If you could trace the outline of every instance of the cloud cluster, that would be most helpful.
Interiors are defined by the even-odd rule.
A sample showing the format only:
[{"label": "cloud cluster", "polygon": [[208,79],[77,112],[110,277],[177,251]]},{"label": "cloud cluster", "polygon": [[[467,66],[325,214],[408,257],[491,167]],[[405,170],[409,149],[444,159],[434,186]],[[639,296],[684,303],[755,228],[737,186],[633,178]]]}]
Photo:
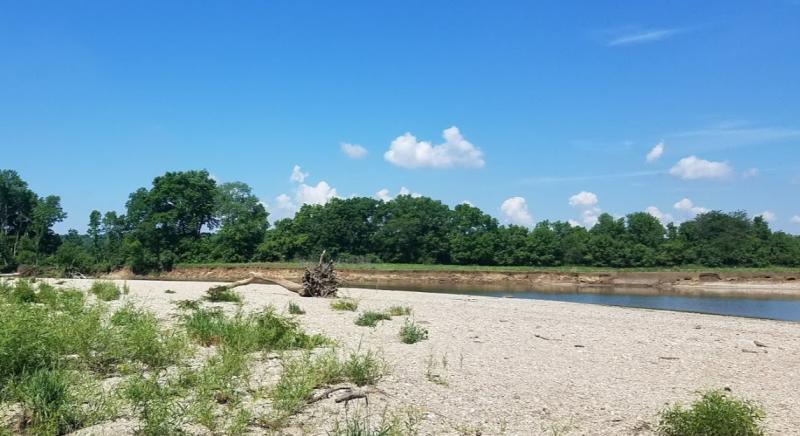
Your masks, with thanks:
[{"label": "cloud cluster", "polygon": [[479,168],[485,165],[482,152],[462,136],[458,128],[454,126],[443,131],[444,143],[435,145],[427,141],[419,141],[410,132],[396,138],[384,155],[385,160],[397,166],[410,169],[427,167],[440,169],[457,167],[474,168]]},{"label": "cloud cluster", "polygon": [[303,173],[300,166],[298,165],[294,165],[292,172],[290,176],[290,181],[298,183],[303,183],[305,180],[309,175],[308,173]]},{"label": "cloud cluster", "polygon": [[709,209],[702,207],[696,206],[691,200],[687,198],[683,198],[677,202],[673,205],[674,209],[682,213],[691,217],[708,212]]},{"label": "cloud cluster", "polygon": [[305,204],[326,204],[330,199],[338,197],[337,190],[329,185],[326,181],[321,181],[314,185],[308,185],[304,183],[310,174],[302,172],[300,165],[295,165],[290,176],[290,180],[298,185],[295,188],[293,197],[285,193],[280,194],[275,199],[278,216],[285,217],[293,215],[299,207]]},{"label": "cloud cluster", "polygon": [[669,223],[674,221],[672,214],[661,212],[656,206],[650,206],[645,209],[645,212],[649,214],[660,221],[663,226]]},{"label": "cloud cluster", "polygon": [[[374,193],[373,198],[387,202],[392,200],[394,198],[391,194],[389,188],[384,188]],[[421,194],[410,191],[407,187],[402,186],[398,192],[398,196],[410,195],[412,197],[417,198],[422,196]]]},{"label": "cloud cluster", "polygon": [[676,177],[686,180],[693,180],[706,178],[713,179],[717,179],[729,177],[732,172],[732,168],[725,162],[719,162],[704,160],[692,155],[678,161],[670,170],[670,174]]},{"label": "cloud cluster", "polygon": [[752,178],[758,176],[760,172],[758,168],[749,168],[749,169],[743,172],[742,174],[742,178],[747,179]]},{"label": "cloud cluster", "polygon": [[527,201],[522,197],[516,196],[506,199],[501,205],[501,211],[509,222],[513,224],[529,227],[533,225],[534,221],[528,209]]},{"label": "cloud cluster", "polygon": [[646,156],[646,161],[650,163],[654,162],[660,158],[663,154],[664,150],[664,145],[663,140],[654,146],[648,153]]},{"label": "cloud cluster", "polygon": [[772,223],[776,221],[777,221],[777,217],[775,213],[772,212],[767,210],[763,212],[759,215],[762,219],[768,223]]},{"label": "cloud cluster", "polygon": [[[586,191],[582,191],[571,196],[568,201],[570,206],[577,208],[580,212],[580,223],[586,227],[592,227],[597,223],[599,215],[603,212],[598,206],[599,201],[597,195],[591,192]],[[578,221],[573,221],[569,221],[574,225],[578,223]]]},{"label": "cloud cluster", "polygon": [[800,215],[795,215],[791,217],[790,221],[795,224],[800,224]]},{"label": "cloud cluster", "polygon": [[345,143],[341,143],[340,147],[343,153],[347,156],[352,159],[360,159],[365,157],[368,153],[367,149],[362,146],[357,144]]}]

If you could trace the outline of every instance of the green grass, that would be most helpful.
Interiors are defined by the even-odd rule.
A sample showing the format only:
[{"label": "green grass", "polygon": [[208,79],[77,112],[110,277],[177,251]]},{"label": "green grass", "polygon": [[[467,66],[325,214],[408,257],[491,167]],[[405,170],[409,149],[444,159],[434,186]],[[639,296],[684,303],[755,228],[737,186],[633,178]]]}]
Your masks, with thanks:
[{"label": "green grass", "polygon": [[723,391],[709,391],[687,408],[679,404],[667,408],[660,413],[657,429],[657,433],[662,436],[761,436],[765,434],[763,423],[765,415],[762,408],[758,405],[752,402],[731,397]]},{"label": "green grass", "polygon": [[[579,266],[491,266],[467,265],[414,264],[377,263],[336,263],[337,270],[366,270],[389,271],[432,271],[455,272],[572,272],[580,273],[625,271],[636,272],[779,272],[798,272],[798,268],[780,267],[708,267],[693,265],[670,267],[623,268]],[[307,262],[279,262],[263,263],[256,262],[252,263],[212,263],[178,264],[177,268],[253,268],[276,269],[295,269],[302,270],[307,266]]]},{"label": "green grass", "polygon": [[355,319],[354,323],[359,326],[376,327],[379,321],[392,319],[390,315],[382,312],[368,311],[364,311]]},{"label": "green grass", "polygon": [[392,317],[399,316],[409,316],[412,312],[412,308],[409,306],[402,306],[396,305],[388,308],[386,312]]},{"label": "green grass", "polygon": [[94,295],[99,299],[103,301],[109,301],[118,300],[122,294],[122,292],[118,286],[114,283],[109,281],[94,281],[89,290],[90,293]]},{"label": "green grass", "polygon": [[360,386],[377,383],[387,372],[387,365],[377,353],[370,351],[365,353],[353,352],[343,359],[338,356],[335,350],[332,349],[315,356],[308,352],[294,356],[285,356],[282,362],[282,370],[279,380],[270,393],[273,402],[273,406],[280,416],[285,416],[297,413],[304,407],[315,389],[327,385],[348,381]]},{"label": "green grass", "polygon": [[288,309],[287,309],[289,314],[298,315],[302,315],[306,313],[297,303],[291,302],[288,305]]},{"label": "green grass", "polygon": [[163,383],[159,383],[158,374],[149,375],[139,374],[127,380],[121,390],[121,395],[132,407],[135,414],[139,417],[140,423],[136,433],[147,436],[170,435],[182,434],[181,427],[186,421],[186,409],[181,400],[181,390],[168,381]]},{"label": "green grass", "polygon": [[408,344],[412,344],[428,339],[428,330],[416,324],[416,322],[412,320],[407,318],[404,323],[400,330],[399,334],[402,342]]},{"label": "green grass", "polygon": [[358,307],[359,302],[356,300],[348,298],[341,298],[334,301],[330,304],[331,309],[339,311],[356,311]]},{"label": "green grass", "polygon": [[226,286],[220,285],[211,288],[207,290],[206,294],[203,298],[208,301],[213,302],[233,302],[238,303],[242,301],[241,296],[233,290]]},{"label": "green grass", "polygon": [[327,339],[318,335],[309,335],[303,332],[297,322],[287,317],[278,315],[272,308],[268,308],[261,312],[246,314],[239,312],[229,317],[219,310],[200,309],[183,316],[183,324],[191,337],[204,346],[217,345],[228,347],[245,352],[296,349],[309,349],[328,343]]}]

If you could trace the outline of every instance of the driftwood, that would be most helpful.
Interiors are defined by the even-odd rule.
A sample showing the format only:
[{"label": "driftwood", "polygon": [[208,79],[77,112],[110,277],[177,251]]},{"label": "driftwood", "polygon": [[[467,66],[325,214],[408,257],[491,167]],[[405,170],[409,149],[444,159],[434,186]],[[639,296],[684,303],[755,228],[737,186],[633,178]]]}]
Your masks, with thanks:
[{"label": "driftwood", "polygon": [[303,286],[306,296],[333,297],[337,295],[339,283],[334,268],[334,260],[324,261],[326,251],[323,251],[321,255],[317,266],[312,269],[306,268],[303,277]]},{"label": "driftwood", "polygon": [[334,268],[333,261],[324,262],[325,251],[323,251],[317,266],[312,269],[306,268],[303,278],[303,285],[299,284],[292,281],[278,278],[268,277],[259,272],[251,271],[249,273],[250,277],[227,284],[214,287],[217,288],[225,288],[230,289],[254,283],[264,283],[275,284],[280,286],[303,297],[335,297],[338,290],[338,282]]}]

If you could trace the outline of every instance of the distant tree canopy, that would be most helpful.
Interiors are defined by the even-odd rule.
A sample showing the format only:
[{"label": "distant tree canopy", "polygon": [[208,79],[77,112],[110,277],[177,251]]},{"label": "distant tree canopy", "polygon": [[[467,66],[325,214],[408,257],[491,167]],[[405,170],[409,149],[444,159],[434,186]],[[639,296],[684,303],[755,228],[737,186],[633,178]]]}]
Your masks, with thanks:
[{"label": "distant tree canopy", "polygon": [[85,236],[72,231],[62,237],[52,232],[52,226],[66,217],[56,196],[38,197],[15,172],[0,170],[0,267],[7,271],[21,264],[56,266],[66,271],[106,271],[125,266],[137,272],[170,269],[175,263],[314,260],[324,249],[340,261],[480,265],[647,267],[694,265],[714,267],[763,266],[800,266],[800,237],[773,231],[761,217],[750,218],[743,212],[711,211],[679,224],[663,224],[648,213],[636,212],[619,219],[603,213],[591,229],[559,221],[542,221],[531,229],[513,225],[500,225],[495,218],[470,205],[461,204],[453,208],[427,197],[400,196],[388,202],[367,198],[333,199],[323,205],[303,205],[293,218],[279,220],[269,229],[268,213],[247,184],[240,182],[217,184],[206,171],[169,172],[154,179],[150,188],[141,188],[129,195],[125,213],[91,211]]}]

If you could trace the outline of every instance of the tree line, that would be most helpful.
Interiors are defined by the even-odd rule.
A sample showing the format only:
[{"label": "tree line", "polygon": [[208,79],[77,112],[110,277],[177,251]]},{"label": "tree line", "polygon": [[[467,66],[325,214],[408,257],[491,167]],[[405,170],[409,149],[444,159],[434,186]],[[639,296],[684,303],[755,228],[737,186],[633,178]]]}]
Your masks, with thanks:
[{"label": "tree line", "polygon": [[541,221],[532,228],[500,224],[497,219],[466,203],[452,207],[427,197],[400,196],[388,202],[364,197],[331,200],[323,205],[303,205],[292,218],[278,220],[270,227],[268,213],[247,184],[239,182],[217,184],[206,171],[169,172],[154,179],[149,188],[140,188],[129,195],[125,213],[91,211],[85,235],[71,229],[65,236],[54,233],[52,225],[66,218],[58,196],[39,197],[14,170],[2,170],[0,180],[0,270],[9,271],[23,265],[60,268],[63,272],[102,272],[127,267],[138,273],[170,269],[177,263],[284,261],[312,259],[325,249],[340,261],[476,265],[585,266],[614,267],[670,267],[688,265],[727,267],[800,266],[800,237],[771,229],[762,217],[749,218],[745,212],[710,211],[685,222],[664,224],[646,212],[635,212],[619,219],[604,213],[590,229],[561,221]]}]

